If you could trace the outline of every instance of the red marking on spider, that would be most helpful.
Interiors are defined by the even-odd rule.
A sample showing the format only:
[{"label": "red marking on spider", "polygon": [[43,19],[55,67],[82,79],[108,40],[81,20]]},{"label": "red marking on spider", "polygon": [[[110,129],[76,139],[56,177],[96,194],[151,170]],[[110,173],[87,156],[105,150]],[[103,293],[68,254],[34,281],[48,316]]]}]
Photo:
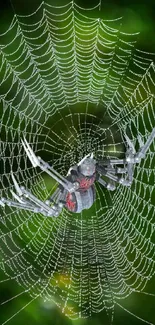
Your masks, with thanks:
[{"label": "red marking on spider", "polygon": [[73,211],[75,211],[75,208],[76,202],[72,201],[72,197],[73,198],[71,193],[68,193],[66,199],[66,208],[67,206],[68,210]]},{"label": "red marking on spider", "polygon": [[94,182],[95,180],[95,176],[94,175],[93,177],[89,179],[85,178],[76,180],[79,182],[80,188],[81,189],[85,189],[86,190],[90,188]]}]

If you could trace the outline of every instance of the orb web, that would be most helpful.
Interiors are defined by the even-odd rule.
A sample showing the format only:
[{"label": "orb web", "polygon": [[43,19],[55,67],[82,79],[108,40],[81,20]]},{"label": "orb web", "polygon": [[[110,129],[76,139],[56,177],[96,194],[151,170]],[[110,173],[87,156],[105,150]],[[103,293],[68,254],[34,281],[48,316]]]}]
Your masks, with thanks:
[{"label": "orb web", "polygon": [[[55,181],[50,179],[40,170],[32,167],[21,145],[21,139],[25,136],[33,150],[62,174],[66,175],[69,168],[92,151],[99,160],[104,156],[123,157],[126,149],[124,134],[127,133],[138,150],[137,138],[139,134],[145,142],[155,124],[154,107],[155,67],[151,54],[135,49],[137,34],[128,34],[122,31],[120,20],[104,20],[92,14],[100,8],[100,4],[88,11],[90,15],[73,1],[61,6],[54,6],[44,1],[32,14],[25,16],[15,14],[7,31],[0,35],[0,73],[1,155],[1,184],[0,195],[11,199],[10,190],[14,188],[11,176],[12,170],[19,184],[25,186],[40,199],[45,200],[55,191],[58,185]],[[110,193],[100,185],[96,184],[97,199],[92,208],[79,214],[72,214],[64,209],[61,215],[56,219],[9,207],[1,208],[1,248],[1,258],[0,265],[4,275],[2,282],[15,280],[23,288],[23,292],[28,292],[34,301],[38,296],[47,301],[54,300],[64,314],[73,319],[90,316],[104,310],[110,315],[110,323],[113,323],[114,307],[133,292],[142,292],[154,273],[154,181],[155,146],[153,142],[144,161],[135,167],[134,180],[130,189],[119,185],[114,193]]]}]

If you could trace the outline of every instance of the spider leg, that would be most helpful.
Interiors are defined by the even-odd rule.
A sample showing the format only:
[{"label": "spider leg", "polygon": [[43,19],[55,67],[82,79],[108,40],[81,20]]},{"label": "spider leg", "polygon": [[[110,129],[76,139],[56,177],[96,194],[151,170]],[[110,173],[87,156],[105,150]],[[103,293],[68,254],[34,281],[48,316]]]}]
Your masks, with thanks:
[{"label": "spider leg", "polygon": [[55,202],[57,199],[59,195],[60,191],[59,186],[52,195],[52,196],[49,197],[48,201],[51,202]]},{"label": "spider leg", "polygon": [[129,137],[125,134],[124,136],[126,140],[130,150],[132,153],[133,154],[137,153],[136,152],[135,148],[132,142]]},{"label": "spider leg", "polygon": [[98,182],[104,186],[106,188],[111,191],[114,191],[116,187],[114,182],[112,183],[108,182],[110,183],[105,182],[101,177],[99,177]]},{"label": "spider leg", "polygon": [[[140,147],[139,151],[137,153],[133,144],[127,135],[125,135],[126,140],[128,144],[128,150],[127,150],[125,159],[104,159],[103,162],[101,160],[97,166],[97,170],[100,174],[105,176],[111,180],[112,182],[121,184],[128,187],[131,186],[133,180],[134,168],[135,164],[140,162],[142,158],[145,158],[145,156],[149,148],[155,137],[155,128],[154,128],[151,133],[145,144],[143,142],[140,136],[139,135],[138,140]],[[100,178],[99,177],[99,182],[104,186],[108,188],[108,183],[107,183]],[[127,177],[125,178],[121,175],[125,174]],[[125,165],[122,167],[118,167],[118,165]]]},{"label": "spider leg", "polygon": [[130,163],[134,164],[139,163],[142,158],[145,158],[145,156],[149,148],[155,137],[155,129],[154,127],[148,139],[145,144],[143,142],[140,136],[138,136],[138,140],[140,147],[139,151],[137,153],[133,144],[127,135],[125,135],[126,140],[128,144],[129,148],[127,151],[126,158],[124,159],[106,159],[104,162],[100,161],[101,165],[108,167],[108,162],[110,166],[117,165],[124,165],[128,163]]},{"label": "spider leg", "polygon": [[130,172],[130,176],[128,175],[129,176],[128,179],[126,179],[121,176],[116,176],[108,172],[104,175],[107,177],[111,180],[115,182],[123,185],[129,187],[127,186],[131,186],[132,182],[133,173],[131,174]]},{"label": "spider leg", "polygon": [[42,212],[41,209],[35,206],[29,205],[26,203],[19,203],[15,201],[6,199],[7,198],[1,198],[0,203],[1,206],[4,207],[6,206],[4,205],[10,206],[21,209],[31,211],[36,213],[37,212]]},{"label": "spider leg", "polygon": [[127,173],[128,179],[123,179],[123,178],[119,180],[120,183],[126,186],[130,186],[132,184],[134,171],[134,166],[135,164],[140,162],[141,160],[141,159],[145,158],[145,156],[149,148],[155,137],[155,128],[154,128],[151,133],[145,144],[143,142],[140,136],[138,136],[138,140],[140,147],[139,151],[136,153],[134,146],[129,138],[126,135],[126,139],[127,141],[129,146],[129,150],[127,152],[125,162],[127,170]]},{"label": "spider leg", "polygon": [[[116,172],[112,173],[108,170],[108,166],[107,169],[103,166],[99,165],[97,165],[97,170],[100,174],[105,176],[111,180],[112,181],[112,188],[116,189],[114,188],[115,184],[114,186],[115,183],[117,183],[121,184],[125,186],[130,186],[131,184],[131,180],[127,180],[121,176],[118,176],[117,174],[117,167],[113,169],[116,170]],[[111,182],[109,186],[110,188],[111,184]],[[104,186],[107,187],[107,186],[108,185]],[[113,181],[114,183],[113,185]],[[102,185],[104,185],[103,183]]]},{"label": "spider leg", "polygon": [[150,135],[145,144],[144,144],[139,136],[138,140],[140,144],[140,148],[138,152],[137,154],[136,152],[135,159],[138,163],[141,159],[141,158],[145,158],[145,156],[147,152],[155,137],[155,129],[154,127]]},{"label": "spider leg", "polygon": [[117,168],[111,167],[105,167],[105,170],[108,172],[115,174],[126,174],[127,170],[127,169],[125,166],[124,168],[120,167],[115,167]]},{"label": "spider leg", "polygon": [[53,202],[57,207],[59,211],[60,214],[61,212],[61,211],[64,206],[66,202],[66,198],[68,191],[65,189],[63,189],[57,188],[55,192],[53,194],[48,200],[49,202]]},{"label": "spider leg", "polygon": [[53,178],[66,189],[70,192],[73,192],[78,189],[78,185],[77,182],[75,183],[74,184],[69,181],[60,174],[51,166],[39,157],[35,155],[35,154],[28,143],[26,139],[24,137],[24,140],[21,140],[26,153],[30,160],[34,168],[38,166],[44,171],[51,177]]},{"label": "spider leg", "polygon": [[46,216],[58,216],[60,211],[59,212],[60,208],[59,206],[59,210],[56,205],[53,205],[51,208],[48,203],[49,202],[43,202],[36,197],[30,192],[25,189],[24,187],[20,187],[17,182],[14,176],[12,174],[12,177],[17,193],[18,194],[14,193],[11,189],[11,193],[12,195],[18,202],[11,200],[10,200],[3,198],[0,201],[0,205],[4,207],[6,205],[11,206],[22,209],[27,210],[34,212],[39,212]]},{"label": "spider leg", "polygon": [[144,144],[140,136],[138,136],[138,140],[140,147],[137,153],[136,152],[134,147],[130,139],[129,139],[126,134],[125,137],[127,141],[129,146],[129,150],[127,152],[126,159],[126,163],[130,163],[135,164],[140,162],[141,160],[141,159],[145,158],[147,152],[155,137],[155,129],[154,127],[150,135],[145,143]]}]

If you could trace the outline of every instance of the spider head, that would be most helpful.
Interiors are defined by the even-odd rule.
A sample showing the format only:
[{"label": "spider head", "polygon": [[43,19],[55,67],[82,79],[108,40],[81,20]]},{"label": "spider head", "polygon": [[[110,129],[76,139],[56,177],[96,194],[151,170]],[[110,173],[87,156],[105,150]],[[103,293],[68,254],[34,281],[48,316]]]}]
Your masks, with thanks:
[{"label": "spider head", "polygon": [[89,157],[87,157],[87,158],[83,160],[81,164],[79,165],[79,169],[80,173],[81,173],[85,176],[91,176],[95,173],[96,169],[96,162],[93,158]]}]

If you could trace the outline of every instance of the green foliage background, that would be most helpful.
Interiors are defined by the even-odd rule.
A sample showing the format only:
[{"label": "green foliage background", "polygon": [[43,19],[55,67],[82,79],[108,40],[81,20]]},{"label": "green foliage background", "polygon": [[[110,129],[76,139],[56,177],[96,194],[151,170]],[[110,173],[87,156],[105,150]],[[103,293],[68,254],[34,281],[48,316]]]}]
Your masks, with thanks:
[{"label": "green foliage background", "polygon": [[[108,320],[104,312],[94,316],[93,319],[72,321],[63,316],[59,310],[55,306],[53,302],[46,304],[40,299],[34,301],[29,304],[30,300],[29,296],[25,293],[24,295],[19,295],[21,290],[16,283],[11,281],[11,286],[9,281],[0,283],[0,301],[2,302],[8,300],[12,297],[20,296],[12,300],[5,304],[2,304],[0,308],[0,323],[4,322],[21,309],[21,312],[14,318],[9,321],[10,325],[20,324],[25,325],[31,324],[32,325],[38,324],[39,325],[56,325],[60,324],[67,325],[75,324],[80,325],[90,325],[94,324],[99,325],[108,324]],[[123,31],[130,33],[140,31],[141,33],[138,38],[138,46],[142,51],[155,52],[155,5],[154,0],[145,1],[130,0],[102,0],[101,12],[100,15],[105,19],[112,19],[123,16]],[[140,294],[131,294],[133,295],[121,303],[124,307],[143,318],[152,321],[155,325],[155,313],[154,309],[155,305],[155,297],[151,296],[147,296]],[[0,0],[0,33],[6,30],[11,20],[13,12],[10,1]],[[31,13],[40,4],[40,0],[11,0],[16,13],[25,14]],[[116,306],[114,320],[114,325],[125,324],[141,325],[142,321],[137,319]],[[90,7],[97,3],[95,0],[77,0],[76,2],[83,7]],[[151,293],[155,293],[155,279],[152,279],[145,290]],[[52,6],[54,3],[59,4],[63,4],[64,0],[59,0],[59,2],[51,0]],[[0,273],[0,280],[3,280],[3,275]],[[27,306],[24,309],[23,306]]]}]

